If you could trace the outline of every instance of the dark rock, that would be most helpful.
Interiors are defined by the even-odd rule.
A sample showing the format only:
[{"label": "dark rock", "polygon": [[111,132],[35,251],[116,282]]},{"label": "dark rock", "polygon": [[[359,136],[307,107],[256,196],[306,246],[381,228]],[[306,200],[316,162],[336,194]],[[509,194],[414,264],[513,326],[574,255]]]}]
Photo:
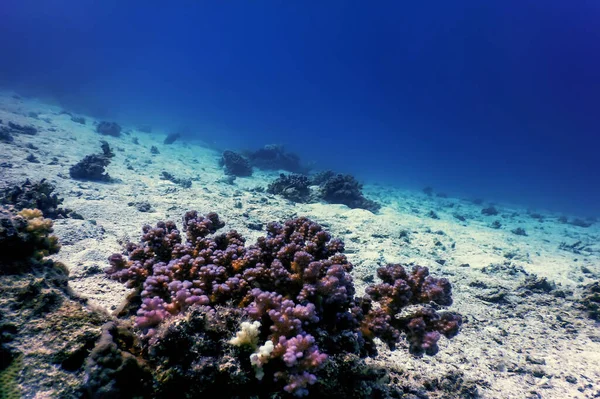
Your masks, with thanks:
[{"label": "dark rock", "polygon": [[192,180],[190,179],[182,178],[178,178],[166,171],[162,171],[161,178],[163,180],[167,180],[172,182],[184,188],[190,188],[192,185]]},{"label": "dark rock", "polygon": [[555,290],[557,286],[555,282],[547,280],[547,278],[543,277],[541,278],[534,275],[526,277],[525,281],[520,285],[519,289],[526,289],[536,293],[549,293]]},{"label": "dark rock", "polygon": [[141,201],[143,202],[131,202],[127,204],[130,206],[135,206],[138,211],[143,212],[149,212],[153,211],[152,207],[150,203],[146,201]]},{"label": "dark rock", "polygon": [[163,143],[166,145],[172,144],[174,142],[179,138],[181,137],[180,133],[171,133],[167,135],[168,136],[164,139]]},{"label": "dark rock", "polygon": [[9,121],[8,126],[11,130],[12,129],[13,133],[18,133],[30,135],[36,135],[39,131],[34,127],[30,125],[20,125]]},{"label": "dark rock", "polygon": [[519,227],[512,230],[511,231],[513,234],[521,236],[527,236],[527,234],[525,230],[523,228]]},{"label": "dark rock", "polygon": [[121,126],[114,122],[101,121],[96,127],[96,132],[101,134],[115,137],[119,137],[121,134],[121,130],[122,130]]},{"label": "dark rock", "polygon": [[484,215],[489,216],[494,216],[498,214],[499,213],[497,209],[493,206],[490,206],[490,207],[482,209],[481,213]]},{"label": "dark rock", "polygon": [[500,229],[502,226],[501,222],[499,220],[495,220],[490,226],[491,228],[496,229]]},{"label": "dark rock", "polygon": [[433,219],[440,219],[436,212],[432,210],[430,210],[427,214],[427,216]]},{"label": "dark rock", "polygon": [[577,218],[575,219],[568,222],[568,223],[574,226],[586,228],[591,226],[594,223]]},{"label": "dark rock", "polygon": [[10,143],[14,141],[14,138],[11,133],[11,129],[8,128],[4,126],[3,126],[1,127],[0,128],[0,140],[1,142]]},{"label": "dark rock", "polygon": [[40,163],[39,159],[33,154],[29,154],[25,159],[29,162],[32,163]]},{"label": "dark rock", "polygon": [[151,153],[156,155],[159,154],[160,154],[160,152],[156,146],[152,146],[150,150]]},{"label": "dark rock", "polygon": [[453,217],[456,219],[463,222],[467,220],[466,219],[464,216],[457,213],[455,213],[454,212]]},{"label": "dark rock", "polygon": [[263,223],[257,222],[248,222],[247,227],[252,230],[262,231],[263,229]]}]

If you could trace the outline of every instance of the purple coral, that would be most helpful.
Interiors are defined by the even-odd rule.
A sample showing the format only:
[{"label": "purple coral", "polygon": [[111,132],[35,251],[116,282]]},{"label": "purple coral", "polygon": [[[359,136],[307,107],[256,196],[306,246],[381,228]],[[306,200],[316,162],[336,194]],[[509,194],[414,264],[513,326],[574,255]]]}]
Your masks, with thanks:
[{"label": "purple coral", "polygon": [[[449,313],[438,313],[429,304],[433,302],[443,306],[452,304],[450,283],[446,280],[430,277],[427,268],[417,266],[409,273],[400,265],[388,265],[377,270],[382,282],[367,289],[367,297],[357,299],[351,274],[352,265],[343,254],[344,244],[308,218],[299,218],[282,223],[267,224],[267,235],[258,239],[254,245],[246,247],[243,238],[235,231],[214,235],[224,224],[214,212],[203,216],[194,211],[185,213],[183,221],[184,240],[173,222],[159,222],[156,227],[144,226],[141,244],[129,244],[127,248],[128,258],[120,254],[111,255],[108,276],[136,289],[142,299],[135,323],[152,345],[162,335],[156,333],[165,320],[201,306],[219,312],[225,309],[241,309],[248,318],[261,322],[258,337],[263,349],[259,358],[255,352],[253,363],[257,376],[268,375],[285,391],[297,396],[307,395],[309,386],[316,382],[319,370],[327,363],[328,355],[352,353],[362,356],[375,353],[374,338],[380,338],[393,349],[403,335],[407,338],[412,353],[434,355],[438,349],[437,343],[442,335],[450,338],[457,334],[461,321],[460,316]],[[409,305],[420,305],[417,309],[397,317]]]},{"label": "purple coral", "polygon": [[378,337],[388,344],[393,349],[400,338],[399,332],[405,333],[410,346],[411,353],[418,355],[424,354],[433,355],[439,351],[437,344],[442,335],[451,338],[457,334],[462,321],[460,315],[449,313],[439,313],[430,306],[421,306],[410,314],[394,317],[409,305],[427,305],[433,302],[439,305],[448,306],[452,304],[451,291],[451,286],[448,280],[444,278],[439,279],[430,276],[427,267],[415,266],[409,274],[402,265],[394,264],[379,268],[377,272],[383,283],[367,287],[366,292],[374,301],[379,302],[381,308],[368,310],[362,329],[369,335]]}]

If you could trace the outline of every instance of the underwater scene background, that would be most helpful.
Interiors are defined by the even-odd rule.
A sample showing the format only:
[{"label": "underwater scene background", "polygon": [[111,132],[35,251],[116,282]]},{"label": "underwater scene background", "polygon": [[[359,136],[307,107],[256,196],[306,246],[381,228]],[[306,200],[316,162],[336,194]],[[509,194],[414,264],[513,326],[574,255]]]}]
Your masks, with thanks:
[{"label": "underwater scene background", "polygon": [[552,399],[600,397],[600,244],[598,159],[600,115],[599,5],[591,1],[425,2],[262,2],[23,0],[0,3],[0,399],[260,398],[394,399]]},{"label": "underwater scene background", "polygon": [[5,1],[1,6],[0,46],[4,61],[0,67],[0,82],[5,86],[50,98],[76,111],[175,130],[224,148],[238,149],[279,142],[319,169],[332,169],[354,174],[364,180],[416,188],[432,186],[448,194],[490,198],[588,216],[599,211],[598,154],[600,115],[600,26],[596,23],[600,14],[598,2],[533,1],[478,2],[474,1],[413,3],[381,2],[377,6],[355,1],[331,1],[308,5],[300,2],[210,2],[182,1],[174,5],[153,1]]}]

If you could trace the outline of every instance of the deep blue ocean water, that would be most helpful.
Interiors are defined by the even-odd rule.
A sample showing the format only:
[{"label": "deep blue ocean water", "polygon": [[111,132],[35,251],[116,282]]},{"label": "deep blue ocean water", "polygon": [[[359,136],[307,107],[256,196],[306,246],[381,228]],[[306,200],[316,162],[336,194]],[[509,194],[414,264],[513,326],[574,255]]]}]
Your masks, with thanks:
[{"label": "deep blue ocean water", "polygon": [[179,130],[221,148],[254,148],[277,142],[321,168],[353,173],[362,180],[412,188],[431,186],[450,195],[477,197],[584,215],[600,213],[600,2],[593,0],[568,1],[550,0],[387,2],[330,1],[320,2],[256,1],[225,1],[5,0],[0,3],[0,87],[53,100],[70,110],[125,123],[148,124],[160,129]]}]

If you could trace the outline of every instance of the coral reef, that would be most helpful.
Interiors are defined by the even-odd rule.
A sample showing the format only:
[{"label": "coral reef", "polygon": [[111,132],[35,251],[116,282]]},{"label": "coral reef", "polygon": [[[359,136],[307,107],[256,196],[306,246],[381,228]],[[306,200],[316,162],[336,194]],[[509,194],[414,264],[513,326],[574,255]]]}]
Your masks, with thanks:
[{"label": "coral reef", "polygon": [[310,188],[309,190],[310,181],[307,176],[295,174],[280,174],[279,178],[269,184],[266,191],[271,194],[281,195],[283,197],[291,201],[303,203],[310,201]]},{"label": "coral reef", "polygon": [[181,134],[179,133],[169,133],[165,139],[164,138],[163,144],[168,145],[174,143],[177,139],[181,137]]},{"label": "coral reef", "polygon": [[82,216],[70,209],[65,209],[60,207],[63,201],[57,194],[53,193],[56,187],[45,179],[33,184],[28,178],[24,183],[0,190],[0,203],[6,205],[12,205],[15,209],[20,210],[27,208],[35,208],[40,210],[47,217],[51,219],[70,218],[82,219]]},{"label": "coral reef", "polygon": [[122,129],[120,125],[114,122],[113,122],[102,121],[97,124],[96,128],[96,132],[101,134],[115,137],[119,137],[121,135],[121,131]]},{"label": "coral reef", "polygon": [[[142,352],[144,360],[154,371],[153,397],[163,397],[175,387],[185,387],[185,397],[216,392],[223,394],[266,397],[273,395],[306,396],[325,371],[345,369],[334,360],[354,356],[361,367],[360,358],[377,353],[374,339],[379,338],[394,350],[404,334],[413,355],[436,354],[440,336],[454,337],[462,321],[459,315],[437,311],[438,307],[451,305],[451,288],[448,280],[429,277],[427,268],[416,266],[409,272],[400,265],[388,265],[377,270],[382,282],[369,287],[365,297],[356,297],[351,274],[352,266],[343,254],[345,245],[306,217],[267,225],[267,235],[258,239],[254,245],[246,247],[244,238],[234,231],[222,234],[215,234],[224,224],[214,212],[203,216],[191,210],[183,218],[183,237],[174,222],[159,222],[156,227],[144,226],[141,243],[127,245],[126,254],[114,254],[109,259],[108,276],[134,289],[121,313],[125,316],[135,314],[135,326],[141,333],[142,347],[130,346],[128,353]],[[87,386],[93,386],[91,373]]]},{"label": "coral reef", "polygon": [[111,177],[106,173],[105,169],[110,163],[114,155],[106,141],[101,141],[101,147],[103,152],[100,154],[94,154],[88,155],[70,168],[70,176],[74,179],[101,181],[110,181]]},{"label": "coral reef", "polygon": [[360,208],[376,212],[380,209],[380,205],[374,201],[365,198],[362,192],[362,185],[352,176],[339,174],[327,173],[328,178],[323,177],[326,175],[319,175],[317,180],[312,180],[319,183],[322,198],[329,203],[344,204],[351,208]]},{"label": "coral reef", "polygon": [[220,160],[220,165],[225,169],[225,174],[230,175],[239,176],[237,177],[252,176],[252,167],[248,160],[241,155],[232,151],[228,150],[224,151]]},{"label": "coral reef", "polygon": [[285,170],[289,172],[303,174],[308,173],[308,168],[302,166],[299,157],[295,154],[286,152],[283,146],[279,145],[266,145],[261,149],[248,153],[248,157],[252,166],[265,170]]}]

